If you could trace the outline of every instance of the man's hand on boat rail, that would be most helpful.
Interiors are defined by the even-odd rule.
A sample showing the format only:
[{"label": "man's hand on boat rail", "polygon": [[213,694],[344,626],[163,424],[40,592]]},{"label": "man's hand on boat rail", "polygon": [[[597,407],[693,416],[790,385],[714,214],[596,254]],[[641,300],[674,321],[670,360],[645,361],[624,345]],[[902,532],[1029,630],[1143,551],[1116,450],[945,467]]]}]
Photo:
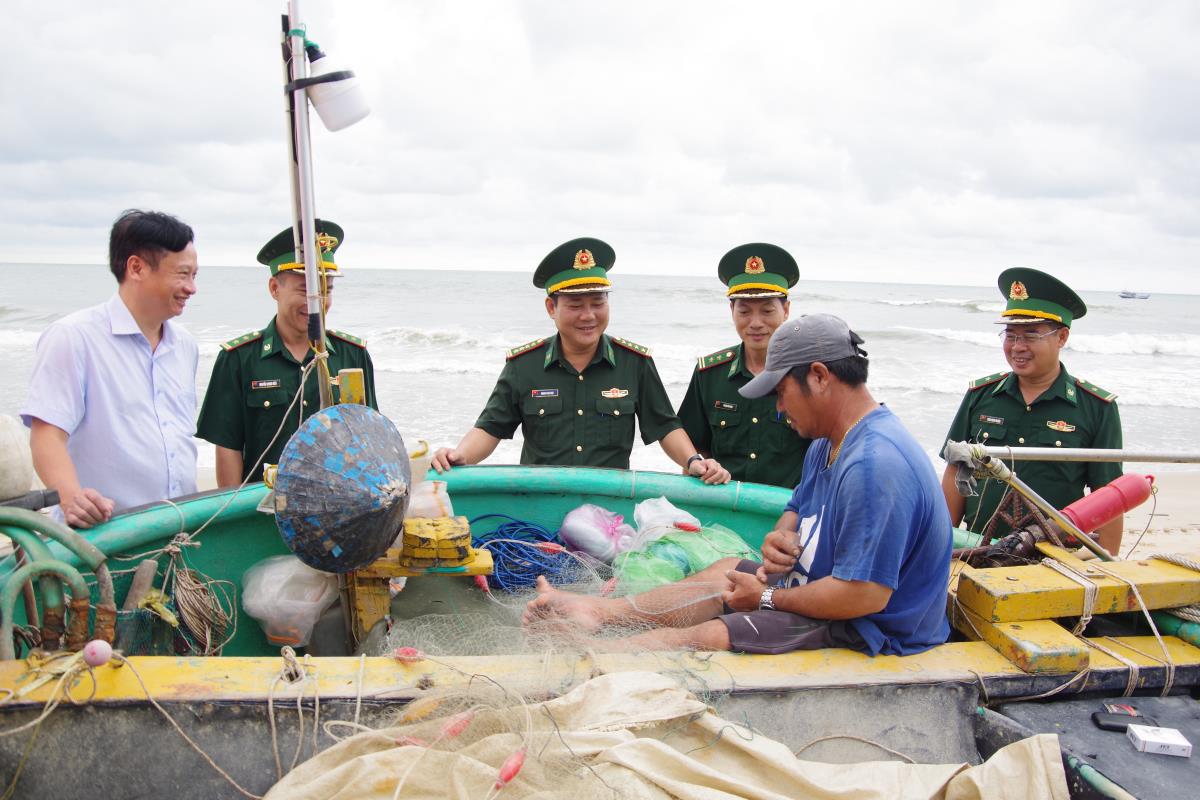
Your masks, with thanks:
[{"label": "man's hand on boat rail", "polygon": [[431,461],[431,465],[439,474],[443,473],[455,465],[461,465],[465,463],[465,459],[458,449],[443,447],[436,450]]},{"label": "man's hand on boat rail", "polygon": [[732,474],[713,458],[705,458],[705,459],[691,462],[688,466],[688,473],[700,478],[707,484],[711,485],[728,483]]},{"label": "man's hand on boat rail", "polygon": [[60,497],[60,507],[64,515],[66,523],[73,528],[88,528],[106,521],[111,518],[114,508],[114,502],[93,488],[83,488],[65,497]]}]

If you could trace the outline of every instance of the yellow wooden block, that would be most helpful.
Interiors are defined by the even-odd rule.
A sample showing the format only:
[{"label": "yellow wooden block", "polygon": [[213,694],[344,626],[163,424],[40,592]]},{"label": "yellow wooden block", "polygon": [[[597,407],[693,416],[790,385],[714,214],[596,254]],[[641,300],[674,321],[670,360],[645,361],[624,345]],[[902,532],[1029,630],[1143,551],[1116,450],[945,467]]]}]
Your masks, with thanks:
[{"label": "yellow wooden block", "polygon": [[360,571],[352,574],[347,582],[347,587],[353,611],[353,635],[356,642],[361,642],[374,624],[390,612],[391,597],[386,580],[382,580],[376,577],[364,577]]},{"label": "yellow wooden block", "polygon": [[444,565],[425,567],[407,566],[401,563],[396,565],[395,575],[408,577],[428,575],[491,575],[494,569],[492,555],[488,549],[480,548],[473,551],[473,557],[469,560],[455,566],[448,566]]},{"label": "yellow wooden block", "polygon": [[339,388],[339,402],[366,405],[366,391],[364,371],[362,368],[345,368],[338,371],[337,384]]},{"label": "yellow wooden block", "polygon": [[960,633],[974,640],[983,640],[1024,672],[1031,674],[1068,674],[1080,671],[1089,665],[1091,649],[1066,629],[1051,620],[994,623],[986,621],[960,605],[951,605],[950,622]]},{"label": "yellow wooden block", "polygon": [[413,558],[403,555],[400,559],[400,565],[407,567],[429,567],[438,566],[440,562],[438,558]]},{"label": "yellow wooden block", "polygon": [[[957,590],[958,601],[983,619],[992,622],[1012,622],[1082,615],[1085,591],[1080,583],[1042,564],[1026,566],[969,570],[960,575]],[[1135,582],[1146,606],[1151,609],[1174,607],[1200,602],[1200,572],[1159,560],[1098,562],[1084,562],[1071,558],[1070,563],[1097,586],[1097,597],[1093,609],[1094,614],[1114,613],[1138,610],[1139,605],[1126,580]],[[1101,568],[1125,580],[1110,577],[1102,572]]]}]

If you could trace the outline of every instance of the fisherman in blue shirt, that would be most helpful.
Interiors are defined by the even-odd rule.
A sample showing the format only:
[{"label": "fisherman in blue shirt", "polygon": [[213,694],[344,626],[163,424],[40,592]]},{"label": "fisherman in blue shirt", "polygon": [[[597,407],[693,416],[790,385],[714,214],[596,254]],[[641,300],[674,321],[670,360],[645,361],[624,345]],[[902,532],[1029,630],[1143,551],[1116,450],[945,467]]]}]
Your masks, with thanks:
[{"label": "fisherman in blue shirt", "polygon": [[544,618],[566,617],[577,630],[593,632],[608,624],[650,624],[656,628],[625,639],[595,639],[590,645],[604,650],[689,648],[757,653],[840,647],[876,654],[915,654],[945,641],[950,631],[944,608],[952,546],[949,515],[930,459],[891,411],[875,401],[865,385],[868,363],[862,340],[841,319],[828,315],[812,315],[783,323],[771,337],[764,370],[739,391],[749,399],[775,393],[777,405],[800,435],[814,439],[805,459],[803,477],[776,526],[764,539],[762,563],[726,558],[678,583],[626,598],[583,597],[558,590],[539,577],[539,596],[526,608],[525,623],[535,625]]}]

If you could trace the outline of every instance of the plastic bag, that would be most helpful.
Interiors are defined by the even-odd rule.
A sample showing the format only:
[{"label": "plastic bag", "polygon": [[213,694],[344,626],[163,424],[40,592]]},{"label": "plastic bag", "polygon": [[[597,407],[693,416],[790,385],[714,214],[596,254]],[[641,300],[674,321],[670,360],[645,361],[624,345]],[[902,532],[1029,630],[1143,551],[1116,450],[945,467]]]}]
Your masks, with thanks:
[{"label": "plastic bag", "polygon": [[247,614],[259,621],[268,640],[274,646],[290,645],[294,647],[307,645],[317,620],[338,599],[337,576],[311,568],[292,555],[270,557],[256,563],[245,572],[242,579],[242,606]]},{"label": "plastic bag", "polygon": [[681,526],[697,532],[700,528],[700,520],[691,514],[676,507],[663,496],[642,501],[635,506],[634,515],[637,532],[629,549],[641,550],[666,533],[676,530]]},{"label": "plastic bag", "polygon": [[675,528],[663,534],[643,547],[620,554],[613,562],[613,569],[622,590],[626,592],[642,591],[679,580],[703,569],[723,558],[734,557],[744,559],[758,560],[759,556],[736,532],[719,525],[711,525],[694,532]]},{"label": "plastic bag", "polygon": [[446,482],[439,480],[425,480],[412,486],[408,507],[405,514],[405,518],[426,518],[453,517],[454,513]]},{"label": "plastic bag", "polygon": [[570,549],[585,553],[606,563],[611,563],[618,553],[630,548],[635,535],[634,529],[624,522],[624,517],[594,504],[585,504],[574,509],[565,516],[558,535]]}]

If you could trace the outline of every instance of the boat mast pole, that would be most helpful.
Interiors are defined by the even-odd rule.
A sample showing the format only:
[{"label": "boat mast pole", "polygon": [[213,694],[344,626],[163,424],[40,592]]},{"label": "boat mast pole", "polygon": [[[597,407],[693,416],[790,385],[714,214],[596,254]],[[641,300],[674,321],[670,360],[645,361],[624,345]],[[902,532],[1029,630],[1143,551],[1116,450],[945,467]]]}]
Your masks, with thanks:
[{"label": "boat mast pole", "polygon": [[[325,342],[323,282],[318,272],[319,247],[316,243],[315,210],[311,153],[311,135],[307,89],[302,86],[289,91],[289,137],[294,238],[297,250],[303,254],[307,299],[308,337],[317,361],[316,369],[321,409],[334,405]],[[298,0],[289,0],[285,35],[290,46],[287,81],[292,84],[307,77],[308,67],[305,49],[305,33]]]},{"label": "boat mast pole", "polygon": [[1190,453],[1163,451],[1144,451],[1117,449],[1107,449],[987,446],[982,448],[983,454],[1008,461],[1126,462],[1175,463],[1200,463],[1200,453]]}]

